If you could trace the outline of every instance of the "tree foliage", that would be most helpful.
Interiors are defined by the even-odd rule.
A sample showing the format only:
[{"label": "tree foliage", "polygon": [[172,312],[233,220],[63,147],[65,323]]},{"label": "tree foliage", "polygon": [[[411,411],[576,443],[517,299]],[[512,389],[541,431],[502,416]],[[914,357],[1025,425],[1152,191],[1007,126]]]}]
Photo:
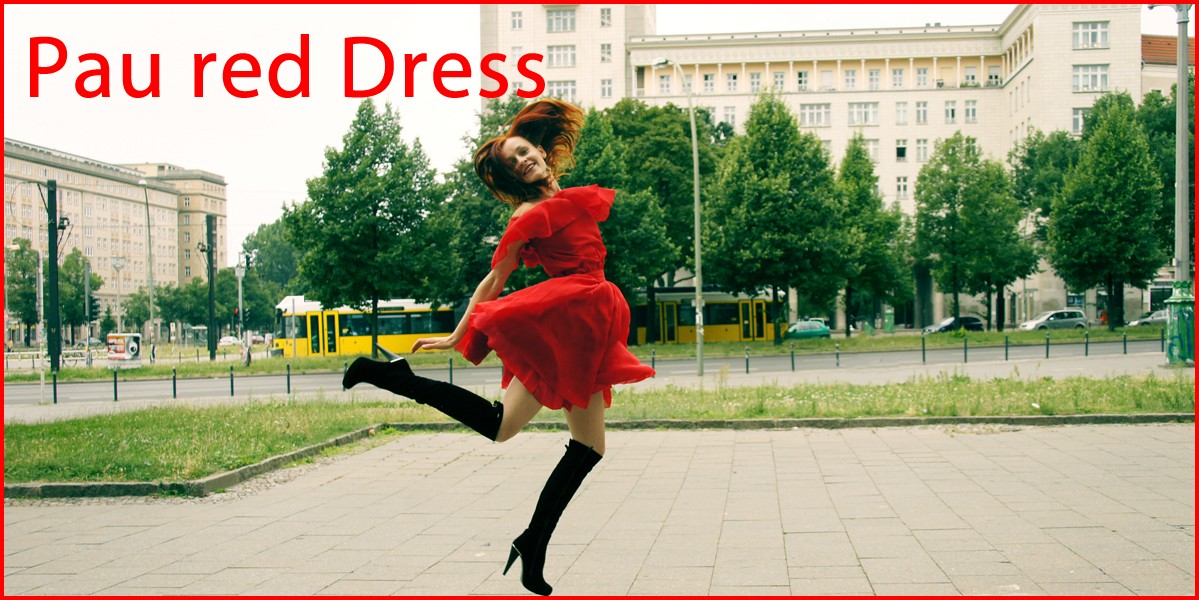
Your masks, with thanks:
[{"label": "tree foliage", "polygon": [[99,304],[97,294],[105,280],[95,272],[89,272],[90,288],[84,289],[85,264],[90,262],[78,248],[73,248],[64,259],[59,274],[59,294],[62,322],[65,329],[71,332],[71,344],[75,343],[75,328],[87,323],[88,312],[85,305],[85,292],[90,291],[90,316],[93,321],[100,319]]},{"label": "tree foliage", "polygon": [[1048,220],[1050,216],[1053,197],[1060,192],[1067,174],[1077,163],[1082,147],[1081,142],[1065,131],[1058,130],[1047,134],[1035,128],[1009,153],[1014,195],[1020,206],[1032,219],[1035,239],[1043,244],[1046,240]]},{"label": "tree foliage", "polygon": [[38,323],[37,296],[38,260],[37,252],[33,249],[31,241],[25,238],[13,238],[12,243],[19,248],[12,250],[6,250],[5,272],[6,280],[6,310],[24,325],[26,332],[26,344],[29,340],[29,329]]},{"label": "tree foliage", "polygon": [[257,230],[249,235],[242,244],[243,252],[254,254],[254,259],[251,267],[263,284],[273,284],[270,289],[277,290],[278,300],[287,295],[299,294],[303,292],[298,280],[298,270],[301,253],[287,237],[285,222],[281,218],[273,222],[261,225]]},{"label": "tree foliage", "polygon": [[372,314],[372,348],[377,339],[378,302],[389,298],[408,297],[419,299],[428,295],[426,274],[441,267],[438,254],[424,222],[441,190],[418,141],[409,146],[402,140],[399,114],[388,104],[379,112],[370,99],[362,101],[340,149],[326,148],[323,174],[308,181],[308,200],[283,208],[288,241],[304,250],[299,269],[308,295],[326,307],[351,306]]},{"label": "tree foliage", "polygon": [[850,335],[849,324],[853,322],[855,316],[875,316],[876,305],[885,302],[894,303],[906,293],[900,289],[909,278],[905,276],[904,249],[897,243],[902,222],[902,214],[897,206],[885,210],[878,188],[873,162],[869,156],[862,133],[854,133],[840,166],[836,182],[837,192],[845,207],[845,223],[851,230],[852,237],[861,241],[855,248],[849,248],[850,262],[846,270],[846,336]]},{"label": "tree foliage", "polygon": [[[1155,90],[1146,95],[1136,111],[1136,119],[1146,133],[1152,162],[1160,180],[1161,199],[1159,206],[1159,219],[1161,224],[1158,230],[1163,251],[1168,255],[1173,255],[1175,238],[1176,170],[1176,158],[1177,154],[1176,135],[1177,85],[1173,85],[1168,98]],[[1194,176],[1195,172],[1194,127],[1195,107],[1194,80],[1193,73],[1189,80],[1189,98],[1191,102],[1188,123],[1188,155],[1191,159],[1188,163],[1188,211],[1192,228],[1186,237],[1190,240],[1192,258],[1194,241]]]},{"label": "tree foliage", "polygon": [[[777,301],[779,292],[794,287],[801,296],[818,303],[830,303],[844,284],[852,255],[846,250],[862,243],[845,225],[845,205],[835,192],[834,177],[821,142],[813,135],[800,132],[794,116],[777,95],[762,95],[751,108],[744,135],[729,141],[712,185],[706,187],[704,219],[704,263],[707,280],[729,291],[755,294],[771,288]],[[776,342],[781,343],[780,321],[776,315]]]},{"label": "tree foliage", "polygon": [[1072,290],[1101,287],[1107,291],[1109,330],[1123,323],[1123,284],[1144,288],[1167,259],[1160,240],[1160,213],[1145,208],[1161,205],[1161,183],[1151,157],[1148,137],[1136,119],[1132,98],[1126,93],[1105,95],[1096,101],[1089,115],[1087,140],[1077,167],[1069,173],[1061,192],[1054,198],[1048,230],[1048,256],[1050,264]]}]

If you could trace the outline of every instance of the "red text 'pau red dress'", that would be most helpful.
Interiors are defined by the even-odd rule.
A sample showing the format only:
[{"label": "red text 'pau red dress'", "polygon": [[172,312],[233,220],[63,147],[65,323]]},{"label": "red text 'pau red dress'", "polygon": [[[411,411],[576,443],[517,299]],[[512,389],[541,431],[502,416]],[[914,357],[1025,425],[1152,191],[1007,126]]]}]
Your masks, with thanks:
[{"label": "red text 'pau red dress'", "polygon": [[629,352],[626,344],[630,323],[629,308],[617,286],[605,280],[603,269],[606,253],[597,223],[607,219],[615,191],[594,186],[567,188],[511,220],[492,259],[492,268],[506,256],[511,244],[528,240],[519,253],[527,268],[541,264],[551,279],[491,301],[479,303],[471,315],[468,330],[456,349],[477,366],[493,349],[504,364],[503,388],[516,376],[542,405],[555,409],[588,406],[591,395],[602,391],[606,407],[611,405],[611,385],[632,383],[651,377],[655,372]]}]

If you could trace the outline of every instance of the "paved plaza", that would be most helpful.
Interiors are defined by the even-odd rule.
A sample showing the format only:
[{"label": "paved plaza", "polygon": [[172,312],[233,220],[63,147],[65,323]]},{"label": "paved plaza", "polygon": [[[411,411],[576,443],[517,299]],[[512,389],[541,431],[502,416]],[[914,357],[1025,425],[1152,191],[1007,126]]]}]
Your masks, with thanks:
[{"label": "paved plaza", "polygon": [[[1194,424],[1053,426],[954,425],[871,429],[736,431],[610,431],[607,454],[570,504],[550,545],[546,576],[558,595],[721,595],[1194,594]],[[93,594],[410,595],[525,594],[515,571],[500,576],[509,543],[524,528],[547,474],[562,454],[567,434],[527,432],[502,445],[466,433],[408,434],[369,449],[282,471],[207,498],[131,498],[7,501],[5,511],[5,594]]]}]

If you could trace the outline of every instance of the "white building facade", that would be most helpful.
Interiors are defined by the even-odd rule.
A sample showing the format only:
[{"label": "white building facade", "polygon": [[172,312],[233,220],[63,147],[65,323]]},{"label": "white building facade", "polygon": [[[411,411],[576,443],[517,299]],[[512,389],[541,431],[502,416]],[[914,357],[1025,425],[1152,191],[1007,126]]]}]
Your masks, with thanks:
[{"label": "white building facade", "polygon": [[[636,97],[649,104],[686,106],[688,92],[715,117],[741,132],[750,107],[761,92],[777,91],[796,116],[801,129],[819,136],[836,164],[855,132],[866,138],[886,204],[897,202],[908,215],[915,212],[914,191],[919,170],[935,149],[936,142],[959,131],[975,138],[988,157],[1006,162],[1009,151],[1033,129],[1080,132],[1087,110],[1104,91],[1127,91],[1138,102],[1149,89],[1162,89],[1168,79],[1163,66],[1143,63],[1143,42],[1139,5],[1019,5],[1001,24],[945,27],[938,24],[893,28],[725,34],[654,35],[655,11],[653,5],[504,5],[483,8],[483,50],[546,53],[545,79],[569,83],[548,85],[545,94],[564,97],[586,107],[607,108],[623,95]],[[1023,320],[1046,310],[1080,305],[1095,317],[1095,291],[1070,290],[1042,263],[1042,272],[1008,288],[1006,322]],[[942,295],[932,293],[932,281],[918,279],[918,299],[911,319],[917,326],[939,319],[948,311]],[[1130,289],[1126,298],[1126,314],[1135,315],[1149,308],[1149,293]],[[555,15],[571,14],[572,34],[555,31]],[[601,54],[594,51],[596,44],[620,44]],[[561,59],[561,47],[577,48],[570,58]],[[679,66],[656,66],[662,57]],[[519,13],[523,29],[512,27]],[[614,26],[622,15],[627,26]],[[963,312],[982,310],[971,304]]]}]

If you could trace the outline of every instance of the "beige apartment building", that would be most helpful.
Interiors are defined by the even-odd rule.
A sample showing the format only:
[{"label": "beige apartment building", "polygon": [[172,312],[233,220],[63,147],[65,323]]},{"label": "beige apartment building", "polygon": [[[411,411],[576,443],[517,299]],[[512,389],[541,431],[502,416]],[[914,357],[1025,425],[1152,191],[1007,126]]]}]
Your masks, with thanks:
[{"label": "beige apartment building", "polygon": [[[1128,91],[1137,101],[1152,88],[1168,92],[1174,81],[1173,37],[1141,35],[1140,5],[1020,5],[1001,23],[954,27],[931,23],[889,28],[720,34],[703,32],[666,36],[654,34],[654,5],[497,5],[482,7],[482,48],[519,53],[536,50],[545,54],[546,93],[603,109],[623,96],[634,96],[650,104],[686,106],[688,96],[740,132],[755,97],[769,89],[780,94],[797,118],[800,128],[821,138],[835,164],[856,132],[865,136],[885,200],[914,215],[916,177],[938,142],[958,131],[975,138],[990,157],[1005,162],[1009,151],[1035,127],[1043,131],[1066,130],[1078,135],[1089,106],[1105,91]],[[1078,306],[1097,316],[1095,290],[1068,290],[1044,263],[1041,272],[1008,288],[1006,322],[1025,320],[1045,310]],[[918,274],[915,306],[898,308],[897,320],[918,326],[939,320],[949,309],[928,276]],[[1125,313],[1134,317],[1150,307],[1150,290],[1128,290]],[[1172,272],[1165,270],[1155,287],[1167,288]],[[979,312],[981,305],[963,305],[963,312]]]},{"label": "beige apartment building", "polygon": [[[48,179],[57,181],[59,215],[70,223],[60,234],[59,260],[77,248],[88,258],[92,270],[106,281],[100,290],[93,290],[100,301],[102,311],[111,306],[114,316],[120,315],[119,300],[146,286],[152,277],[155,286],[184,284],[194,277],[206,277],[206,263],[196,246],[205,240],[205,214],[216,215],[216,265],[227,264],[225,182],[223,176],[200,170],[191,170],[164,163],[128,165],[111,164],[12,139],[6,138],[4,170],[5,192],[5,247],[11,245],[16,237],[30,239],[43,257],[48,252],[47,217],[43,199]],[[5,313],[9,341],[20,340],[19,325]],[[143,324],[122,323],[127,331],[140,331]]]}]

